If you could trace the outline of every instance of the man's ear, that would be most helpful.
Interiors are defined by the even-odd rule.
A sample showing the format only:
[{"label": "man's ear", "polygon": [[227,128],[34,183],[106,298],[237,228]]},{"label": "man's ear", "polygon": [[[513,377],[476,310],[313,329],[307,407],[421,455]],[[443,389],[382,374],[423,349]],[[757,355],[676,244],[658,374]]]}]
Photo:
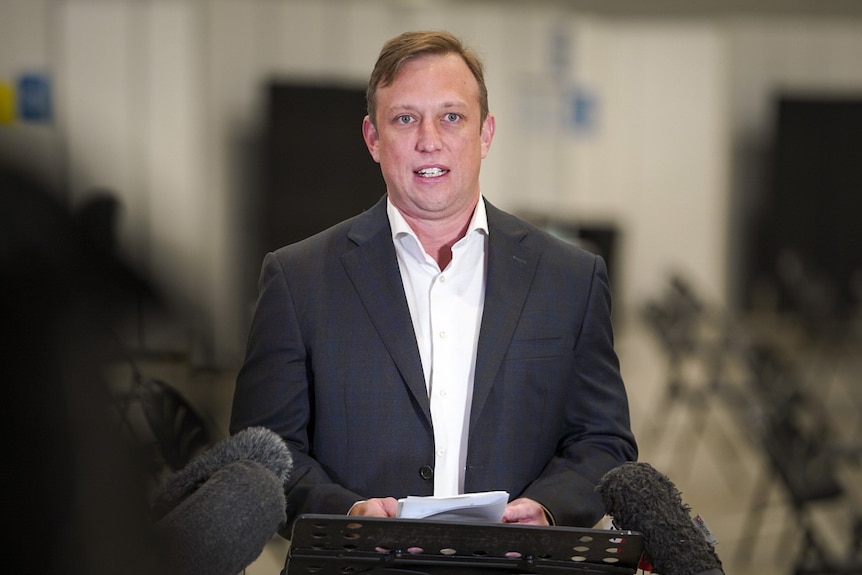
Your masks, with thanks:
[{"label": "man's ear", "polygon": [[379,155],[378,150],[379,136],[376,128],[368,115],[366,115],[362,124],[362,131],[364,140],[371,155],[375,162],[379,163]]},{"label": "man's ear", "polygon": [[481,144],[481,157],[484,159],[490,149],[491,143],[493,139],[495,131],[495,117],[491,114],[489,114],[483,123],[480,136]]}]

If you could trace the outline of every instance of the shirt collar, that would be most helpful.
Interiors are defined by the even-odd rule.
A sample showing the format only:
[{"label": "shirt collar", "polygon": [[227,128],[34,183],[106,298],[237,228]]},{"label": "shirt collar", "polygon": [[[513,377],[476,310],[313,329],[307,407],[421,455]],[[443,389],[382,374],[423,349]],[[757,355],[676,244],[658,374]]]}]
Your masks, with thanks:
[{"label": "shirt collar", "polygon": [[[404,235],[409,235],[413,237],[418,241],[415,233],[397,208],[392,204],[391,200],[387,197],[387,212],[393,239],[397,238]],[[468,227],[468,233],[477,231],[489,235],[487,219],[487,215],[484,198],[480,196]]]}]

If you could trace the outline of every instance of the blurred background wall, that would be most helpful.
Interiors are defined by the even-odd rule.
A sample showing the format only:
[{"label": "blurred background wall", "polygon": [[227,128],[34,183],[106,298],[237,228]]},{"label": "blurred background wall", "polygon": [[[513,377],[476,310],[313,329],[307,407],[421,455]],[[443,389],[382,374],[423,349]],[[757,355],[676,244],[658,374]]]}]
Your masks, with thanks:
[{"label": "blurred background wall", "polygon": [[[769,182],[777,97],[792,94],[862,95],[862,7],[852,2],[818,2],[818,14],[801,2],[728,3],[636,2],[625,3],[557,2],[401,0],[0,0],[0,155],[37,174],[74,206],[98,190],[110,190],[122,201],[121,243],[131,259],[178,301],[187,321],[181,327],[142,316],[133,333],[133,345],[143,350],[187,352],[198,365],[236,365],[241,358],[263,250],[279,247],[260,242],[263,212],[271,85],[280,82],[362,89],[383,41],[407,29],[446,28],[456,33],[485,57],[492,110],[499,129],[482,173],[482,192],[497,206],[542,220],[563,231],[611,230],[616,314],[621,322],[675,270],[684,271],[713,300],[734,309],[750,305],[752,241]],[[361,111],[347,128],[360,140]],[[269,216],[290,225],[290,209]],[[297,119],[321,112],[295,109]]]}]

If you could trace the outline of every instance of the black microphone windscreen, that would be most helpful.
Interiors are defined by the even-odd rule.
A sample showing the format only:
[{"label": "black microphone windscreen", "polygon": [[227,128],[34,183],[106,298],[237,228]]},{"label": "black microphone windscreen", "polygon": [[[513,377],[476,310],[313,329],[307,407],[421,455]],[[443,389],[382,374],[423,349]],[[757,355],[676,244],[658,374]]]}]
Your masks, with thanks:
[{"label": "black microphone windscreen", "polygon": [[690,515],[690,508],[683,503],[681,493],[669,478],[644,462],[628,462],[607,472],[600,481],[596,489],[601,495],[606,513],[612,517],[615,528],[641,532],[644,537],[644,549],[655,572],[664,575],[697,575],[709,573],[723,573],[721,563],[713,548],[704,535],[695,525]]},{"label": "black microphone windscreen", "polygon": [[194,458],[184,467],[167,478],[156,491],[153,498],[152,509],[157,520],[173,509],[197,490],[215,473],[237,461],[246,460],[255,462],[269,471],[283,484],[287,479],[293,464],[290,450],[280,436],[265,427],[251,427],[243,430],[228,438],[223,440]]},{"label": "black microphone windscreen", "polygon": [[269,469],[254,461],[243,459],[227,465],[212,474],[205,483],[157,523],[174,563],[183,575],[236,575],[257,559],[267,543],[286,520],[286,505],[283,484]]}]

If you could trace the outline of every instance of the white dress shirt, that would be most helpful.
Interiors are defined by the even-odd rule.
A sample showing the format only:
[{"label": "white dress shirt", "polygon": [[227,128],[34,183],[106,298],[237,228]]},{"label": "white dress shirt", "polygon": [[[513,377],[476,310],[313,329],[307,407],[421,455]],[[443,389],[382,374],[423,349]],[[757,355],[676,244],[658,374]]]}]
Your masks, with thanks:
[{"label": "white dress shirt", "polygon": [[452,246],[452,261],[441,271],[435,260],[425,252],[416,235],[399,211],[387,200],[387,210],[397,257],[418,346],[430,402],[435,443],[434,496],[449,496],[463,493],[469,421],[479,332],[484,302],[488,229],[484,200],[480,197],[465,236]]}]

